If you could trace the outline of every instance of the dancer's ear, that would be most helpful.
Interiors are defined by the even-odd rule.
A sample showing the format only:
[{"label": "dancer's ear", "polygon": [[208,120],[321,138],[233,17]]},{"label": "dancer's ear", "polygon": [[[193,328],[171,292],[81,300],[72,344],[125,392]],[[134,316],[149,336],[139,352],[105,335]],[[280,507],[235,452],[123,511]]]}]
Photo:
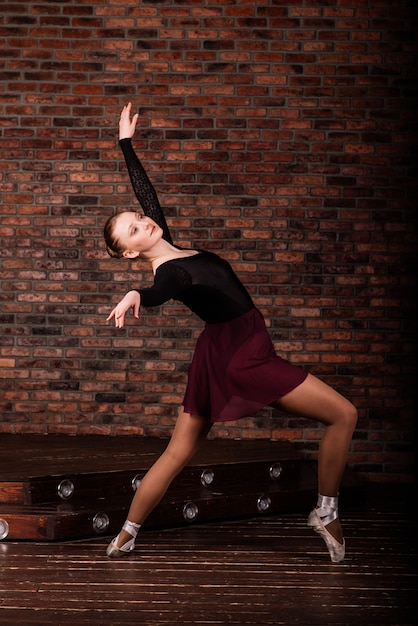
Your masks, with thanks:
[{"label": "dancer's ear", "polygon": [[123,257],[126,258],[134,259],[140,257],[140,253],[137,251],[131,250],[127,250],[123,252]]}]

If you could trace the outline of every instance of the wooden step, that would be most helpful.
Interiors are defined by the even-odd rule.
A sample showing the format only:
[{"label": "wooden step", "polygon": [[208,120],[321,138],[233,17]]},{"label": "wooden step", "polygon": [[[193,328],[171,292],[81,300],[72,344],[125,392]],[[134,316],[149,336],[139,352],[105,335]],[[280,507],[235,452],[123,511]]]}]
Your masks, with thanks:
[{"label": "wooden step", "polygon": [[[296,505],[291,495],[297,494],[299,499],[301,491],[314,493],[316,489],[317,475],[311,464],[305,461],[284,461],[282,465],[263,462],[251,462],[247,464],[202,466],[186,468],[170,487],[164,499],[146,521],[145,527],[170,527],[197,521],[201,523],[221,519],[231,519],[269,511],[274,512],[281,507],[285,510]],[[70,498],[65,502],[18,504],[3,504],[0,508],[0,517],[8,528],[8,539],[23,539],[52,540],[91,536],[95,533],[113,532],[119,529],[124,520],[134,492],[132,485],[132,475],[128,474],[125,488],[117,492],[106,480],[106,495],[101,497],[88,497],[89,476],[79,476],[80,482],[86,481],[81,494],[86,497]],[[257,501],[265,494],[270,494],[271,504],[257,509]],[[213,478],[212,482],[202,480],[202,476]],[[198,509],[196,517],[191,517],[194,508]],[[42,486],[46,479],[34,484]],[[95,476],[93,486],[99,477]]]},{"label": "wooden step", "polygon": [[[64,501],[78,502],[94,498],[107,498],[111,492],[120,495],[132,495],[148,468],[141,467],[133,470],[96,473],[69,473],[50,476],[34,476],[15,481],[0,481],[0,504],[16,504],[31,505]],[[172,484],[172,489],[184,490],[190,487],[209,487],[213,489],[225,489],[228,485],[261,483],[273,481],[296,482],[299,473],[300,460],[282,460],[275,457],[265,460],[212,465],[199,465],[185,468]]]},{"label": "wooden step", "polygon": [[[296,511],[306,508],[306,502],[314,499],[316,491],[316,477],[313,471],[304,484],[297,489],[287,488],[282,485],[272,484],[264,488],[253,486],[244,490],[237,486],[225,493],[212,491],[202,487],[199,492],[191,490],[185,492],[182,497],[178,492],[168,492],[166,496],[146,520],[143,528],[169,528],[196,523],[204,523],[283,512]],[[0,512],[0,535],[6,531],[8,540],[27,540],[48,541],[87,538],[102,534],[117,533],[125,519],[130,503],[129,498],[115,499],[109,501],[97,500],[82,504],[44,504],[31,506],[13,505],[2,505]]]}]

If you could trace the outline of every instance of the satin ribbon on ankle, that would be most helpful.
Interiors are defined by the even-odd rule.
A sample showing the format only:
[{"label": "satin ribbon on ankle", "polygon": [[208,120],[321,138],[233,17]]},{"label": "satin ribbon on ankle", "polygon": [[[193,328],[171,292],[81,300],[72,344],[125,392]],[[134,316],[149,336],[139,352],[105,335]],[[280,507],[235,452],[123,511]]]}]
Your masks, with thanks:
[{"label": "satin ribbon on ankle", "polygon": [[133,538],[135,540],[139,531],[142,525],[126,520],[122,526],[122,530],[123,530],[130,534]]},{"label": "satin ribbon on ankle", "polygon": [[338,496],[325,496],[318,493],[318,499],[316,509],[316,514],[320,517],[324,527],[333,521],[338,518]]}]

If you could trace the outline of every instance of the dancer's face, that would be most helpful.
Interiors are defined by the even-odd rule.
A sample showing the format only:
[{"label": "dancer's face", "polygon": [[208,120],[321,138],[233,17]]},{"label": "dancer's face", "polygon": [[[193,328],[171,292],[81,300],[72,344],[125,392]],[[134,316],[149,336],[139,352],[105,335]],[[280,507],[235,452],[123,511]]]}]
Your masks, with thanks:
[{"label": "dancer's face", "polygon": [[125,250],[123,256],[127,258],[134,258],[142,254],[146,256],[153,246],[161,240],[163,232],[160,226],[152,219],[137,212],[123,212],[117,217],[113,232],[115,239],[119,241],[121,245]]}]

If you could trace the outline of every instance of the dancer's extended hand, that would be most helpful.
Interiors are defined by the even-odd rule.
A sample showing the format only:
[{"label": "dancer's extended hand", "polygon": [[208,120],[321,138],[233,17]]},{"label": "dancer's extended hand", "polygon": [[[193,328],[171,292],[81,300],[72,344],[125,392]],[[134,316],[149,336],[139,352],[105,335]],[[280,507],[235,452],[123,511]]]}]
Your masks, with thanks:
[{"label": "dancer's extended hand", "polygon": [[119,139],[132,138],[135,132],[136,125],[138,118],[138,113],[134,114],[131,119],[131,113],[132,105],[130,102],[124,106],[122,110],[120,115],[119,126]]},{"label": "dancer's extended hand", "polygon": [[109,315],[106,320],[107,321],[114,319],[116,328],[122,328],[124,325],[126,312],[130,309],[132,309],[133,316],[138,319],[139,315],[140,301],[140,296],[139,292],[133,290],[128,292],[120,302],[116,305]]}]

